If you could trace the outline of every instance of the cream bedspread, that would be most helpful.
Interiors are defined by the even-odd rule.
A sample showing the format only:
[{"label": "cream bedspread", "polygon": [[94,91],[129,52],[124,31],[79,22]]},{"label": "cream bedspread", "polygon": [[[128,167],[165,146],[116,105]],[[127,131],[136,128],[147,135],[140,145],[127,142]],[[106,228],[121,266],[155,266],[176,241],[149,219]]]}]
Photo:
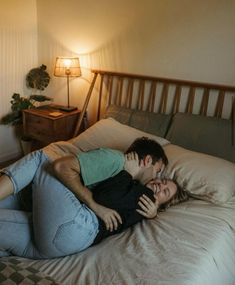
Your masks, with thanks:
[{"label": "cream bedspread", "polygon": [[[29,260],[20,258],[20,260],[53,277],[59,284],[66,285],[173,285],[235,285],[235,196],[231,201],[222,206],[214,205],[208,202],[197,200],[191,200],[173,207],[164,212],[159,214],[159,217],[152,220],[146,220],[118,235],[110,237],[98,244],[76,255],[50,260]],[[140,136],[140,133],[135,131],[131,133],[128,129],[128,135],[122,134],[122,128],[119,132],[111,126],[116,122],[110,121],[108,126],[110,130],[104,129],[104,121],[101,120],[99,124],[94,126],[73,141],[74,145],[68,142],[62,142],[48,146],[45,151],[52,160],[69,153],[76,153],[85,149],[83,147],[94,148],[105,142],[105,146],[109,147],[113,145],[118,137],[119,143],[116,148],[124,150],[135,136]],[[103,136],[98,142],[93,132]],[[164,141],[159,141],[164,145],[170,142]],[[116,133],[111,136],[111,128]]]},{"label": "cream bedspread", "polygon": [[152,220],[144,221],[123,233],[109,238],[81,253],[63,258],[39,261],[25,260],[30,265],[55,278],[59,284],[68,285],[72,284],[101,285],[111,284],[126,285],[138,284],[191,285],[235,285],[235,279],[235,199],[224,206],[217,206],[198,200],[193,200],[171,208],[166,212],[160,213],[158,218]]}]

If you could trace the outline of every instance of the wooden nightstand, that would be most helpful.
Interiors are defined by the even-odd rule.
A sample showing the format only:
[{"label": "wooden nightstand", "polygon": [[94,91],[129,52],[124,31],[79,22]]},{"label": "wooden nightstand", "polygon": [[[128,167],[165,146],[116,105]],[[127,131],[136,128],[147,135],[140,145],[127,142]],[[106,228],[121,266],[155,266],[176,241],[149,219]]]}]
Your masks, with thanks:
[{"label": "wooden nightstand", "polygon": [[[53,108],[49,105],[33,109],[28,109],[23,111],[23,123],[24,135],[28,136],[33,139],[39,142],[43,145],[46,145],[52,142],[63,140],[67,140],[73,137],[73,135],[81,110],[77,110],[69,112],[65,112],[58,109]],[[62,114],[56,117],[52,116],[52,112],[59,112]]]}]

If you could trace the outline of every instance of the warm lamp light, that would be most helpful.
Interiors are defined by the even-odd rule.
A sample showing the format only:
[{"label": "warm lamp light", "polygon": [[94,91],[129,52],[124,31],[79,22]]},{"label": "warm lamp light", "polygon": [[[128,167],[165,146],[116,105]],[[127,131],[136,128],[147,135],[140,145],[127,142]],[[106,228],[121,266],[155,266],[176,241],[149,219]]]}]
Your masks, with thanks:
[{"label": "warm lamp light", "polygon": [[75,107],[70,106],[70,100],[69,95],[70,97],[69,88],[69,83],[70,77],[77,77],[81,76],[81,72],[79,58],[77,57],[57,57],[56,60],[54,72],[54,76],[61,77],[67,77],[67,106],[63,106],[59,109],[66,111],[72,111],[78,109]]}]

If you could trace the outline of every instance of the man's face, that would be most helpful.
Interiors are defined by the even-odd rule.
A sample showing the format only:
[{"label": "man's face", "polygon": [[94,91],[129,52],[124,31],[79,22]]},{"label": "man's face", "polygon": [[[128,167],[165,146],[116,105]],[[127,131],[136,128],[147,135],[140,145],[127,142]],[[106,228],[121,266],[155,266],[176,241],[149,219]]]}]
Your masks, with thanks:
[{"label": "man's face", "polygon": [[153,178],[159,177],[160,175],[164,169],[165,168],[165,164],[163,163],[161,159],[160,160],[156,162],[153,166],[154,176]]},{"label": "man's face", "polygon": [[161,159],[154,164],[153,166],[152,161],[152,160],[151,156],[146,156],[142,163],[143,166],[141,175],[139,178],[139,179],[142,184],[146,184],[149,181],[156,178],[160,172],[161,173],[163,170],[165,165],[164,164]]},{"label": "man's face", "polygon": [[165,180],[156,179],[154,179],[152,180],[146,184],[147,187],[153,191],[156,198],[158,199],[159,205],[163,204],[169,201],[175,194],[177,190],[177,186],[176,185],[173,181],[164,179]]}]

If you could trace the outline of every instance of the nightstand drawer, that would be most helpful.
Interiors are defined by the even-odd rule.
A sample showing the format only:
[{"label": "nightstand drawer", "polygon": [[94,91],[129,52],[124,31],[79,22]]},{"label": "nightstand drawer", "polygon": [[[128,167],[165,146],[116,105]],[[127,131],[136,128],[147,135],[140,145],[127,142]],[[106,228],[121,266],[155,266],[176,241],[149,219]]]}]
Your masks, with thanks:
[{"label": "nightstand drawer", "polygon": [[37,140],[48,141],[48,137],[52,132],[53,134],[53,124],[51,123],[47,120],[40,120],[40,122],[31,122],[27,124],[25,130],[26,134],[32,138]]},{"label": "nightstand drawer", "polygon": [[30,121],[26,122],[30,125],[35,126],[37,127],[38,125],[41,126],[46,125],[51,121],[47,118],[45,118],[30,114],[26,114],[26,119]]},{"label": "nightstand drawer", "polygon": [[50,138],[53,132],[53,121],[47,118],[40,117],[33,114],[27,114],[29,113],[25,114],[25,119],[26,123],[24,125],[24,133],[28,136],[34,139],[42,141],[51,142],[51,140]]},{"label": "nightstand drawer", "polygon": [[55,117],[50,116],[51,112],[55,111],[54,109],[46,108],[38,108],[36,109],[24,110],[23,115],[23,120],[24,134],[32,138],[45,144],[48,144],[52,142],[63,140],[67,140],[73,137],[73,133],[75,129],[80,114],[80,110],[76,110],[71,112],[61,112],[61,116]]}]

